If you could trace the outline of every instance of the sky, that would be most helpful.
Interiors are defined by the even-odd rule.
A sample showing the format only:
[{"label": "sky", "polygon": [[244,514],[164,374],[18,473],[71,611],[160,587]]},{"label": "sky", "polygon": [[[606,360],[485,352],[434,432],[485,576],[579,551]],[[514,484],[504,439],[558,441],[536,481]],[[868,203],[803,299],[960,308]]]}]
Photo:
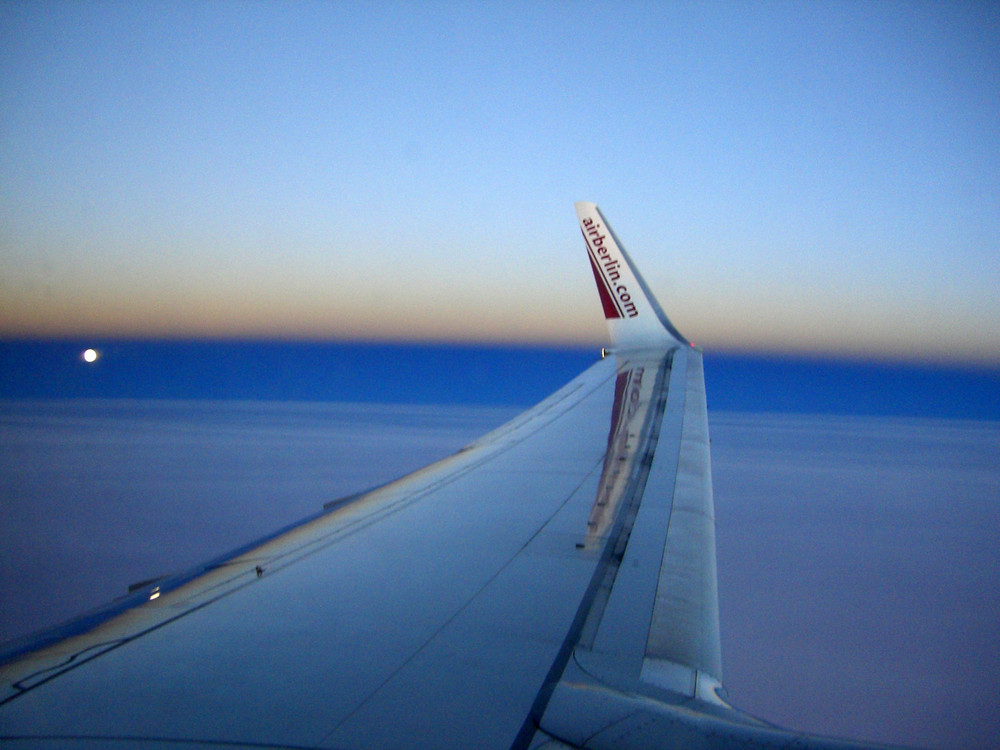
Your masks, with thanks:
[{"label": "sky", "polygon": [[680,332],[707,348],[825,353],[1000,364],[1000,7],[990,3],[409,3],[99,3],[7,2],[0,9],[0,338],[88,336],[345,339],[600,344],[607,336],[571,205],[578,199],[598,202]]}]

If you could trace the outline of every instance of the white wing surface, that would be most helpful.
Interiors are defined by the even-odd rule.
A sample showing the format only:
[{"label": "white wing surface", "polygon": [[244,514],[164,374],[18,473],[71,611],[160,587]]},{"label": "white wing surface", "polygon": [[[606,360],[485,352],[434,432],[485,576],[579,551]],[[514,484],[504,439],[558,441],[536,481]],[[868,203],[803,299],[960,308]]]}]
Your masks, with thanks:
[{"label": "white wing surface", "polygon": [[582,202],[576,208],[615,349],[542,403],[446,460],[365,494],[332,503],[316,517],[182,576],[152,583],[103,611],[5,647],[0,686],[0,740],[14,747],[296,748],[467,747],[841,747],[840,743],[786,734],[729,708],[722,697],[711,478],[702,357],[670,323],[596,207]]}]

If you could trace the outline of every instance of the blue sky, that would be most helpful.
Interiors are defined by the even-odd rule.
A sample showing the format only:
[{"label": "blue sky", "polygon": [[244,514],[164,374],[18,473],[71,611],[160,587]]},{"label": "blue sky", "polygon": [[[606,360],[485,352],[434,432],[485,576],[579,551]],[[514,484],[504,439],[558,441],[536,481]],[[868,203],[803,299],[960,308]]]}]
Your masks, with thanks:
[{"label": "blue sky", "polygon": [[38,3],[0,5],[0,336],[209,336],[598,343],[607,337],[571,204],[582,199],[599,203],[679,329],[705,346],[1000,362],[1000,9],[989,3]]}]

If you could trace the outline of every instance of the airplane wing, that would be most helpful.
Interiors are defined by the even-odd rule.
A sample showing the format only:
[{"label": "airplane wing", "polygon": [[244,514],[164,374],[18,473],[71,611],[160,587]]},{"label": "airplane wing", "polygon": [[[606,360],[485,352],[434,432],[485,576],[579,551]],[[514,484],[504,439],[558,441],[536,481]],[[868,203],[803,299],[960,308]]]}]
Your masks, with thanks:
[{"label": "airplane wing", "polygon": [[180,576],[151,582],[105,609],[5,647],[0,656],[0,740],[14,747],[296,748],[493,747],[505,748],[846,747],[843,743],[788,734],[730,708],[722,690],[708,427],[701,353],[673,327],[596,206],[581,202],[576,209],[614,348],[545,401],[449,458],[367,493],[333,502],[310,519]]}]

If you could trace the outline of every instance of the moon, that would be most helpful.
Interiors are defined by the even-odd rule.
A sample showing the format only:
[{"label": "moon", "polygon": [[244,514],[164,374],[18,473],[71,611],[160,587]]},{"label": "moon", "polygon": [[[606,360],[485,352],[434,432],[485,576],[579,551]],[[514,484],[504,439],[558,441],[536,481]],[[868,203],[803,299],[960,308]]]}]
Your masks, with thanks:
[{"label": "moon", "polygon": [[96,362],[99,357],[99,352],[92,348],[88,348],[83,352],[81,356],[84,361],[88,363],[92,363]]}]

